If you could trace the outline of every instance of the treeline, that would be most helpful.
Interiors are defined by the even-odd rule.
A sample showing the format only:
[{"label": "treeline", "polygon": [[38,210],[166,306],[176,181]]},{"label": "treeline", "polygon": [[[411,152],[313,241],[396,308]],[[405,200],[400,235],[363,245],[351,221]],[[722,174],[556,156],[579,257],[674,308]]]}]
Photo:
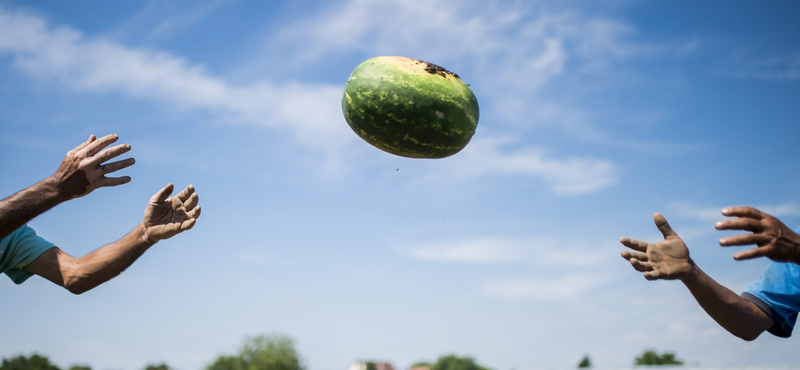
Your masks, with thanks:
[{"label": "treeline", "polygon": [[[279,335],[259,336],[247,339],[237,354],[219,356],[216,360],[207,365],[204,370],[305,370],[305,366],[294,346],[293,340],[287,337]],[[74,365],[64,369],[60,368],[51,362],[46,356],[35,353],[27,357],[22,355],[8,359],[4,358],[0,366],[0,370],[93,370],[90,366],[83,364]],[[477,364],[472,357],[461,357],[454,355],[444,355],[433,363],[424,361],[415,363],[410,370],[493,370],[487,367]],[[635,358],[634,365],[683,365],[682,361],[678,360],[673,352],[667,352],[659,354],[654,350],[645,350],[642,355]],[[143,370],[175,370],[165,363],[146,364]],[[577,368],[593,368],[588,354],[577,363]],[[367,366],[368,370],[370,366],[368,361]]]}]

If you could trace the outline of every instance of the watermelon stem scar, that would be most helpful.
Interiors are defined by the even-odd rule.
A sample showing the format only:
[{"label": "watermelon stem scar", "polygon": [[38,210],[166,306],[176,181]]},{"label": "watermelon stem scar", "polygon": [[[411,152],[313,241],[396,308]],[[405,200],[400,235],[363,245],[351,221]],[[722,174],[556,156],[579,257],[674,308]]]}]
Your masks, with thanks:
[{"label": "watermelon stem scar", "polygon": [[447,73],[448,74],[460,79],[460,78],[457,74],[453,73],[442,67],[428,62],[420,61],[421,63],[425,63],[426,66],[425,69],[428,73],[440,75],[441,77],[445,77]]}]

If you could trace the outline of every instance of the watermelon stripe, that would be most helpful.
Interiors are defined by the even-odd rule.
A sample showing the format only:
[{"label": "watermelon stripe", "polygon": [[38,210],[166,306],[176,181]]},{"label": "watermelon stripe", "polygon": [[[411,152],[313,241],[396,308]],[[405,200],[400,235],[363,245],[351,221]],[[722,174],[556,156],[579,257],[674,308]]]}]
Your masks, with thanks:
[{"label": "watermelon stripe", "polygon": [[466,146],[474,134],[479,115],[477,100],[467,85],[451,72],[432,73],[424,69],[431,64],[412,59],[400,57],[378,57],[366,61],[357,67],[348,80],[342,101],[345,118],[352,129],[367,142],[387,152],[402,156],[416,158],[441,158],[455,154]]}]

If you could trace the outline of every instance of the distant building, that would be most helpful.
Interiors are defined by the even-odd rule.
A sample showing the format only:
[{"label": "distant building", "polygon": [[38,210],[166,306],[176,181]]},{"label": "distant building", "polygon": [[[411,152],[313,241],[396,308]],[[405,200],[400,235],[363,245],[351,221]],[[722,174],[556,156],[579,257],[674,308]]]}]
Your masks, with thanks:
[{"label": "distant building", "polygon": [[357,361],[350,365],[349,370],[395,370],[395,367],[391,363],[387,362],[360,361]]}]

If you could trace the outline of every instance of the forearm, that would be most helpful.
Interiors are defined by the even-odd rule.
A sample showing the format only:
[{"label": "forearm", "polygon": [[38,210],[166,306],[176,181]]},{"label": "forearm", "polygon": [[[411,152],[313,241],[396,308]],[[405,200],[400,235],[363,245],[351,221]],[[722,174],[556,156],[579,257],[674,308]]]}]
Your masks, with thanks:
[{"label": "forearm", "polygon": [[745,340],[754,340],[764,331],[773,325],[774,321],[765,313],[753,303],[746,300],[734,292],[718,283],[705,273],[696,265],[692,262],[692,273],[682,280],[700,305],[718,324],[734,335]]},{"label": "forearm", "polygon": [[64,287],[76,294],[85,292],[109,280],[118,275],[136,261],[154,242],[148,241],[141,223],[136,228],[117,241],[100,248],[80,258],[76,259],[74,265],[65,276]]},{"label": "forearm", "polygon": [[63,190],[59,188],[57,180],[51,176],[39,182],[0,201],[0,238],[5,237],[18,228],[39,215],[68,199],[64,194]]}]

